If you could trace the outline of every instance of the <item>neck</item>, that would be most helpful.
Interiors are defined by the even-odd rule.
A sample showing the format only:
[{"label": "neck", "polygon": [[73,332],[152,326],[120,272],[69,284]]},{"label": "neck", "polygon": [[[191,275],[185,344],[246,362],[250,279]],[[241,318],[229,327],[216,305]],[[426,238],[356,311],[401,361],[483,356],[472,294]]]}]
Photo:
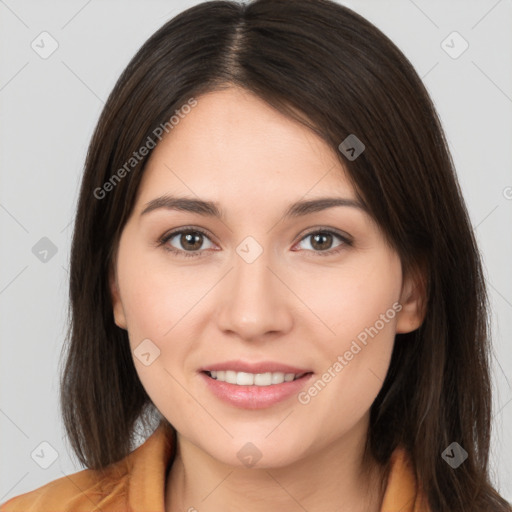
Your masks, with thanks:
[{"label": "neck", "polygon": [[[380,512],[385,486],[385,469],[372,460],[365,463],[363,459],[367,429],[358,428],[353,432],[326,445],[321,449],[286,466],[261,468],[249,468],[227,465],[215,459],[178,433],[176,456],[167,477],[166,494],[166,512],[186,511],[191,512],[227,512],[243,510],[253,512],[267,512],[274,509],[283,512],[295,512],[301,509],[311,512],[335,510],[339,512]],[[364,430],[365,436],[359,435]],[[366,425],[369,418],[364,419]]]}]

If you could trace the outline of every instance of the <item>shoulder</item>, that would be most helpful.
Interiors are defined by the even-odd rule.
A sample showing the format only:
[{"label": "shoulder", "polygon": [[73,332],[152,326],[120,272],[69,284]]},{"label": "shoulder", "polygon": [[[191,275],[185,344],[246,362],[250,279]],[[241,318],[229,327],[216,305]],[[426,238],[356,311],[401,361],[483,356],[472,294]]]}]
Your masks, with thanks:
[{"label": "shoulder", "polygon": [[54,512],[83,512],[97,509],[106,512],[110,510],[121,510],[125,508],[127,495],[126,488],[128,477],[128,472],[123,460],[113,465],[106,471],[101,471],[86,469],[54,480],[34,490],[14,497],[0,505],[0,512],[46,512],[50,510]]},{"label": "shoulder", "polygon": [[165,490],[165,476],[174,452],[173,429],[163,424],[144,442],[124,458],[101,470],[85,469],[52,481],[34,490],[14,497],[0,505],[0,512],[88,512],[92,510],[104,512],[116,512],[135,509],[147,511],[160,510]]}]

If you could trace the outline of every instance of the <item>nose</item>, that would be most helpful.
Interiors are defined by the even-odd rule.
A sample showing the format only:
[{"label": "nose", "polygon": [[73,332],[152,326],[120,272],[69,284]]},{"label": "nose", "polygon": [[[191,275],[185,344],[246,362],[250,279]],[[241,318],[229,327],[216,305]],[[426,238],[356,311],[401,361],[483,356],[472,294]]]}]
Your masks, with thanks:
[{"label": "nose", "polygon": [[285,274],[271,267],[275,267],[267,256],[268,252],[264,252],[254,261],[249,263],[237,254],[233,257],[234,266],[225,278],[218,302],[217,316],[218,328],[225,333],[236,334],[240,339],[252,341],[285,334],[291,330],[293,325],[293,300],[298,301],[287,286]]}]

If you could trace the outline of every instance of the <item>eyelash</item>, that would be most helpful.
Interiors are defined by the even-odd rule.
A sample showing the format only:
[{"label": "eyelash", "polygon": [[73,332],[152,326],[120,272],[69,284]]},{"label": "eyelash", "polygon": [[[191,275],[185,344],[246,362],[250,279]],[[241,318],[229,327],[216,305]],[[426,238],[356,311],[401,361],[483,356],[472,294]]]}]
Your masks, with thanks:
[{"label": "eyelash", "polygon": [[[167,234],[164,234],[158,241],[157,246],[162,246],[167,251],[181,257],[198,257],[202,256],[202,251],[185,251],[177,249],[171,246],[167,245],[168,241],[177,235],[185,233],[200,233],[208,238],[210,238],[206,232],[199,228],[185,227]],[[312,235],[319,234],[331,234],[340,239],[344,243],[337,247],[337,248],[325,251],[306,251],[309,252],[313,252],[321,256],[332,256],[344,250],[345,246],[353,246],[353,241],[352,240],[338,232],[327,228],[319,228],[304,235],[299,241],[300,242]]]}]

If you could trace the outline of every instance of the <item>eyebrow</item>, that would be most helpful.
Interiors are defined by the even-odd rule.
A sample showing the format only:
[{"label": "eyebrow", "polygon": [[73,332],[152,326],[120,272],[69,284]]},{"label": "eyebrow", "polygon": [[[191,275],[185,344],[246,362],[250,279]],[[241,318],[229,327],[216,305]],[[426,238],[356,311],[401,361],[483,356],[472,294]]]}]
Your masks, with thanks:
[{"label": "eyebrow", "polygon": [[[205,216],[213,217],[221,219],[225,219],[225,214],[217,202],[185,197],[180,197],[169,195],[165,195],[156,198],[146,203],[144,210],[141,212],[141,216],[158,209],[164,209],[190,212]],[[322,197],[311,200],[301,200],[291,204],[284,213],[283,217],[284,219],[301,217],[313,213],[340,206],[357,208],[364,212],[368,212],[367,208],[358,200],[338,197]]]}]

